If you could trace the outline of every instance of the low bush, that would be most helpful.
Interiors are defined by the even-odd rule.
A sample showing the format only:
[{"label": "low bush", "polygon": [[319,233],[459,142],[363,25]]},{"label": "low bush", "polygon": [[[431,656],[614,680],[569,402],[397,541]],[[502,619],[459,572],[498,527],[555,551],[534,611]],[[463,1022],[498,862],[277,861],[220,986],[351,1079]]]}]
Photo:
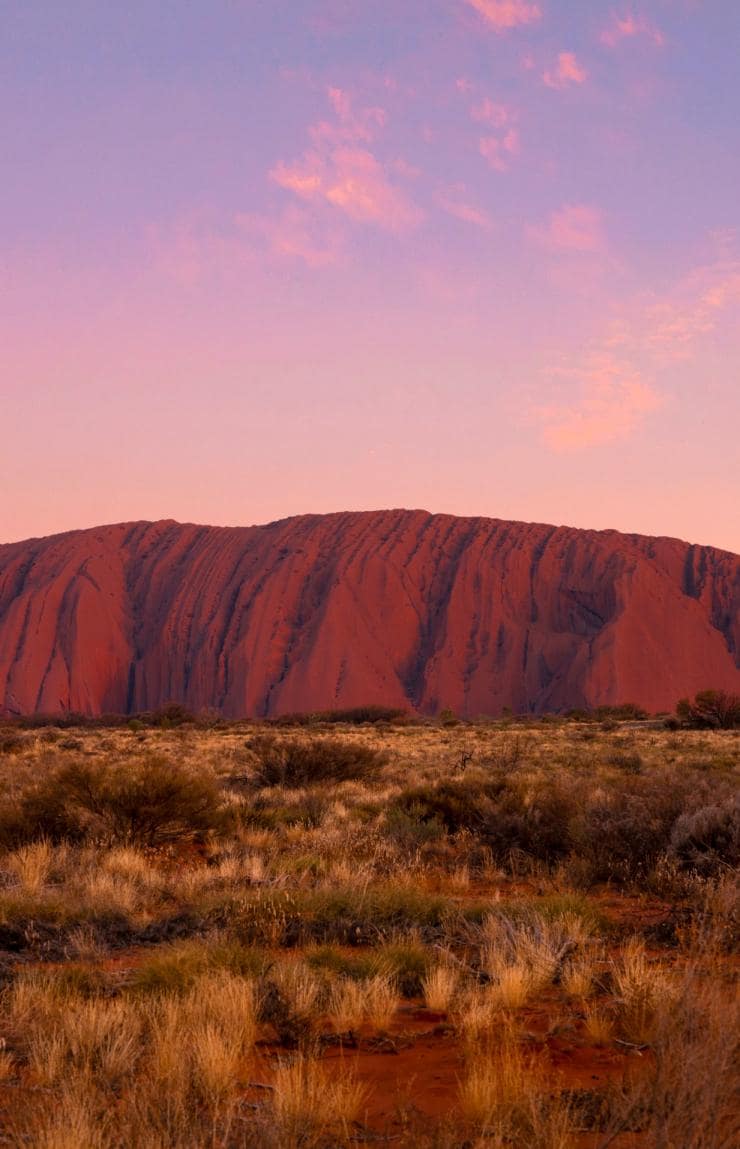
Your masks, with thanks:
[{"label": "low bush", "polygon": [[0,812],[0,836],[6,845],[45,838],[52,842],[90,840],[135,844],[150,847],[191,840],[202,840],[225,827],[226,817],[221,795],[213,781],[152,755],[121,767],[97,762],[75,761],[53,771],[25,793],[17,804],[7,804]]},{"label": "low bush", "polygon": [[256,977],[263,973],[268,963],[264,954],[257,949],[243,945],[236,941],[216,941],[210,942],[193,939],[160,946],[137,966],[131,984],[133,991],[151,993],[181,993],[191,988],[203,974],[223,970],[240,977]]},{"label": "low bush", "polygon": [[679,700],[676,710],[678,718],[683,725],[698,729],[735,729],[740,727],[740,696],[721,690],[708,689],[697,693],[692,701],[687,698]]},{"label": "low bush", "polygon": [[386,759],[386,754],[360,743],[339,738],[326,737],[303,739],[281,738],[268,734],[254,736],[247,744],[257,758],[256,775],[261,785],[296,787],[325,782],[368,781],[376,778]]},{"label": "low bush", "polygon": [[359,725],[397,722],[407,716],[404,709],[375,705],[365,705],[356,707],[310,712],[287,713],[270,720],[276,726],[308,726],[316,724],[338,724]]},{"label": "low bush", "polygon": [[0,755],[18,754],[23,750],[27,743],[27,739],[20,735],[9,733],[0,733]]},{"label": "low bush", "polygon": [[684,797],[679,787],[637,786],[638,777],[632,785],[614,786],[608,791],[598,791],[588,799],[572,824],[573,852],[580,866],[582,881],[587,885],[598,882],[635,880],[646,876],[668,845],[673,824],[684,808]]},{"label": "low bush", "polygon": [[[374,945],[393,936],[400,930],[416,929],[434,934],[444,923],[455,906],[449,899],[409,886],[381,882],[361,888],[348,884],[297,891],[290,894],[280,891],[259,892],[251,897],[227,900],[212,909],[209,921],[212,926],[226,931],[247,945],[296,947],[312,943],[357,946]],[[465,911],[467,916],[482,917],[482,905],[471,904]]]},{"label": "low bush", "polygon": [[634,703],[627,702],[622,704],[614,705],[601,705],[592,709],[586,708],[572,708],[565,711],[564,717],[570,721],[600,723],[614,721],[644,721],[648,719],[649,715],[645,709]]},{"label": "low bush", "polygon": [[172,702],[165,705],[153,711],[141,712],[129,720],[129,726],[132,721],[140,723],[140,728],[146,726],[163,729],[168,729],[194,723],[196,719],[194,714],[186,709],[182,704]]},{"label": "low bush", "polygon": [[445,781],[435,786],[422,786],[402,792],[391,809],[400,812],[424,825],[442,825],[449,833],[472,832],[500,864],[507,865],[518,852],[549,864],[565,857],[570,847],[569,825],[573,803],[555,780],[531,793],[509,780],[504,772],[499,771],[486,776]]},{"label": "low bush", "polygon": [[681,868],[695,871],[705,877],[715,876],[725,869],[731,869],[740,865],[740,799],[736,795],[722,804],[705,806],[679,817],[671,830],[669,856],[676,859]]},{"label": "low bush", "polygon": [[420,942],[389,942],[376,949],[376,964],[378,969],[391,975],[400,992],[404,997],[413,998],[422,994],[424,979],[428,974],[432,965],[432,955]]}]

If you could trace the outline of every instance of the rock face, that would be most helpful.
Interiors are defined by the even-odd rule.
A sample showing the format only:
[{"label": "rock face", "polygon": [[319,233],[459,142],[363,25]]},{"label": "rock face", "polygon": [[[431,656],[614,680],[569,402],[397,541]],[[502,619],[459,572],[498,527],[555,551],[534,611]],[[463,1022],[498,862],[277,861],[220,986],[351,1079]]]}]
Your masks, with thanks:
[{"label": "rock face", "polygon": [[520,713],[634,700],[652,711],[673,708],[678,697],[711,687],[740,691],[740,557],[670,539],[401,511],[300,516],[256,528],[214,528],[165,522],[122,524],[0,546],[0,712],[135,712],[178,700],[193,709],[216,708],[229,717],[380,703],[433,712],[447,706],[466,716],[497,715],[505,705]]}]

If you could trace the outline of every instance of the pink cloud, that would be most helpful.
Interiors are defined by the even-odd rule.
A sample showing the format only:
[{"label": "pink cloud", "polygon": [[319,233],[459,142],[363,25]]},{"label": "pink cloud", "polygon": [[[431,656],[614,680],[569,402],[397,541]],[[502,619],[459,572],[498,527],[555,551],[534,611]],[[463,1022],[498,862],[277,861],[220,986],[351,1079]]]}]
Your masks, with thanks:
[{"label": "pink cloud", "polygon": [[644,419],[663,405],[666,397],[655,384],[661,373],[673,372],[675,362],[696,360],[706,339],[723,323],[736,325],[740,309],[740,260],[725,252],[716,262],[695,269],[661,298],[647,300],[640,295],[582,356],[546,370],[547,390],[556,394],[553,401],[532,407],[532,413],[543,426],[543,439],[554,450],[572,450],[626,438],[635,431]]},{"label": "pink cloud", "polygon": [[492,222],[488,213],[484,210],[471,204],[464,198],[466,190],[464,185],[456,185],[438,196],[438,204],[445,212],[461,221],[472,225],[484,230],[491,230]]},{"label": "pink cloud", "polygon": [[556,386],[563,380],[575,393],[571,399],[536,409],[536,414],[545,424],[543,434],[545,442],[555,451],[569,451],[596,446],[628,437],[645,416],[657,410],[663,404],[662,396],[642,378],[639,369],[606,353],[593,354],[584,365],[576,368],[557,368],[551,372],[551,380]]},{"label": "pink cloud", "polygon": [[245,269],[258,263],[259,253],[257,246],[243,235],[235,234],[234,228],[201,211],[191,211],[180,214],[166,226],[152,225],[145,230],[152,264],[169,279],[186,289],[194,289],[210,277],[225,277],[243,273]]},{"label": "pink cloud", "polygon": [[299,260],[311,268],[322,268],[336,264],[339,260],[342,250],[341,234],[335,229],[318,227],[312,213],[291,204],[282,212],[273,216],[240,214],[235,217],[235,223],[238,233],[246,239],[263,245],[266,254],[278,260],[285,259]]},{"label": "pink cloud", "polygon": [[514,112],[510,106],[492,101],[488,97],[471,107],[470,112],[471,118],[476,122],[489,124],[496,128],[502,128],[511,123],[514,118]]},{"label": "pink cloud", "polygon": [[546,225],[542,227],[529,229],[529,235],[537,242],[553,251],[589,253],[598,253],[606,250],[607,244],[601,211],[596,207],[585,204],[567,204],[558,210],[552,213]]},{"label": "pink cloud", "polygon": [[698,269],[671,296],[646,307],[641,335],[643,344],[661,365],[691,358],[698,341],[715,330],[721,321],[724,313],[740,308],[740,263],[732,261]]},{"label": "pink cloud", "polygon": [[546,85],[554,89],[562,89],[572,85],[581,85],[589,78],[586,69],[580,65],[574,53],[568,52],[562,52],[558,54],[557,65],[553,70],[544,71],[543,80]]},{"label": "pink cloud", "polygon": [[524,0],[464,0],[467,4],[478,12],[485,21],[499,33],[521,26],[537,22],[541,17],[541,10],[538,4],[529,3]]},{"label": "pink cloud", "polygon": [[323,141],[336,142],[372,142],[386,124],[386,114],[383,108],[375,106],[355,110],[352,95],[343,89],[330,87],[326,93],[336,116],[336,122],[320,121],[309,128],[309,133],[313,141],[318,144]]},{"label": "pink cloud", "polygon": [[665,43],[663,33],[646,17],[629,11],[621,16],[617,13],[612,13],[610,23],[603,30],[600,37],[601,42],[610,47],[615,47],[623,40],[643,36],[650,40],[659,47]]},{"label": "pink cloud", "polygon": [[291,166],[280,163],[270,172],[271,178],[280,186],[304,198],[311,198],[320,194],[322,189],[323,167],[321,160],[315,153],[307,153],[302,162]]},{"label": "pink cloud", "polygon": [[503,172],[508,169],[510,158],[519,152],[519,137],[517,129],[511,127],[502,137],[488,136],[482,137],[479,141],[479,152],[493,170]]},{"label": "pink cloud", "polygon": [[215,277],[225,279],[241,276],[249,269],[271,266],[286,260],[300,261],[310,268],[323,268],[338,263],[342,254],[342,232],[330,221],[318,221],[310,210],[291,204],[280,212],[269,214],[241,212],[222,220],[203,213],[184,213],[165,228],[152,226],[147,229],[147,240],[153,264],[181,287],[192,289]]},{"label": "pink cloud", "polygon": [[392,231],[400,231],[415,227],[422,220],[422,214],[410,201],[402,190],[390,184],[380,163],[372,153],[367,150],[346,148],[336,151],[332,157],[332,170],[327,176],[323,192],[327,201],[343,210],[350,218],[358,222],[371,223]]},{"label": "pink cloud", "polygon": [[[270,172],[271,179],[281,187],[308,202],[327,204],[341,211],[353,221],[373,225],[389,231],[400,232],[414,227],[422,221],[423,214],[412,202],[404,190],[391,182],[386,168],[368,146],[385,125],[385,112],[377,107],[356,110],[352,98],[344,89],[329,88],[328,98],[335,114],[334,121],[320,121],[308,127],[312,146],[300,160],[292,164],[278,163]],[[404,176],[412,170],[401,159],[395,159],[393,167]]]},{"label": "pink cloud", "polygon": [[507,170],[511,159],[519,150],[520,143],[518,130],[514,125],[518,114],[511,106],[485,98],[470,107],[470,116],[473,121],[485,125],[488,129],[487,134],[479,139],[479,153],[493,170],[502,172]]}]

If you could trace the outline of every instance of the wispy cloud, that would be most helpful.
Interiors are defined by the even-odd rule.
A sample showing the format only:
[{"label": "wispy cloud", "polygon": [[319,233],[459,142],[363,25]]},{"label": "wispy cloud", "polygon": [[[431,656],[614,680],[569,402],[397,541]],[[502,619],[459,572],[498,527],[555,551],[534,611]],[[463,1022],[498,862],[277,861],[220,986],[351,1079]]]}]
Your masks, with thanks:
[{"label": "wispy cloud", "polygon": [[544,72],[543,81],[549,87],[555,89],[563,89],[572,85],[581,85],[587,80],[588,74],[585,68],[579,63],[575,54],[571,52],[564,51],[559,53],[555,67]]},{"label": "wispy cloud", "polygon": [[607,241],[602,212],[596,206],[585,204],[566,204],[551,214],[545,225],[529,227],[528,232],[531,239],[552,251],[559,252],[594,253],[604,252],[607,247]]},{"label": "wispy cloud", "polygon": [[721,324],[740,315],[740,261],[728,257],[694,270],[662,298],[636,300],[621,319],[612,323],[603,338],[586,350],[582,356],[558,362],[546,370],[544,381],[550,401],[533,405],[532,414],[542,426],[543,439],[554,451],[572,451],[630,437],[650,414],[658,410],[668,399],[658,383],[661,375],[680,361],[690,361],[698,355],[704,342]]},{"label": "wispy cloud", "polygon": [[167,277],[183,288],[194,289],[214,279],[229,280],[249,272],[291,261],[313,269],[325,268],[338,263],[343,255],[343,236],[340,228],[332,225],[332,220],[317,220],[314,213],[298,205],[291,204],[281,210],[271,213],[237,212],[233,217],[222,219],[200,212],[185,212],[166,226],[149,226],[146,237],[153,262]]},{"label": "wispy cloud", "polygon": [[473,121],[485,126],[486,134],[480,137],[478,143],[479,153],[493,170],[501,172],[506,171],[512,158],[520,149],[519,131],[516,126],[517,112],[509,105],[485,98],[470,106],[470,116]]},{"label": "wispy cloud", "polygon": [[503,128],[512,123],[516,115],[511,106],[485,98],[473,105],[470,110],[471,118],[476,122],[488,124],[495,128]]},{"label": "wispy cloud", "polygon": [[423,214],[413,203],[403,188],[392,182],[386,167],[369,147],[385,124],[385,111],[377,107],[356,109],[349,93],[339,88],[329,88],[327,95],[335,116],[333,120],[322,120],[309,126],[309,135],[312,145],[299,160],[292,163],[278,163],[270,172],[271,180],[305,201],[327,204],[342,211],[351,220],[398,233],[414,227],[423,219]]},{"label": "wispy cloud", "polygon": [[151,262],[167,278],[183,289],[194,289],[211,277],[221,278],[239,274],[258,263],[258,252],[254,244],[226,221],[215,219],[212,214],[202,211],[188,211],[180,214],[166,224],[152,224],[146,228],[145,236]]},{"label": "wispy cloud", "polygon": [[698,342],[717,328],[726,312],[740,309],[740,261],[728,260],[697,269],[669,297],[646,304],[642,337],[647,348],[661,366],[691,358]]},{"label": "wispy cloud", "polygon": [[410,200],[404,191],[390,183],[382,165],[372,153],[366,150],[345,148],[335,151],[323,190],[326,200],[343,211],[352,219],[358,222],[375,224],[390,231],[402,231],[416,226],[422,220],[422,213]]},{"label": "wispy cloud", "polygon": [[490,26],[498,33],[502,33],[517,27],[535,23],[541,19],[541,9],[538,4],[530,3],[525,0],[464,0],[468,5],[477,11],[486,22]]},{"label": "wispy cloud", "polygon": [[639,15],[632,11],[628,11],[623,14],[613,11],[609,22],[600,35],[601,42],[610,47],[615,47],[625,39],[633,39],[637,37],[644,37],[660,48],[664,43],[664,37],[659,28],[643,15]]},{"label": "wispy cloud", "polygon": [[519,135],[517,129],[511,128],[501,137],[489,136],[482,137],[479,141],[479,152],[493,170],[503,172],[508,169],[510,158],[519,152]]},{"label": "wispy cloud", "polygon": [[663,398],[643,377],[635,366],[601,350],[590,355],[582,365],[552,368],[548,384],[555,390],[562,386],[569,396],[553,404],[537,408],[535,413],[544,425],[543,440],[555,451],[568,451],[596,446],[627,437],[634,431],[643,417],[662,406]]},{"label": "wispy cloud", "polygon": [[437,195],[437,201],[442,210],[458,220],[487,231],[491,230],[493,225],[490,215],[483,209],[471,203],[466,196],[466,189],[464,185],[455,185]]},{"label": "wispy cloud", "polygon": [[241,213],[236,215],[235,223],[238,234],[254,245],[261,247],[264,254],[277,260],[297,260],[312,268],[323,268],[336,264],[341,258],[343,246],[341,233],[335,228],[319,225],[311,212],[294,205],[289,205],[282,211],[273,215],[264,215]]}]

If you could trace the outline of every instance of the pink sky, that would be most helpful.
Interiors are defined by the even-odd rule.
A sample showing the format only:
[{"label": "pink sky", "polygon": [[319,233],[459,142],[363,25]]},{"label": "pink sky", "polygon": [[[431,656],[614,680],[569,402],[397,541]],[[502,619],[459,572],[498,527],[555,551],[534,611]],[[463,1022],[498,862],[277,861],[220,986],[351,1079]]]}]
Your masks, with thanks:
[{"label": "pink sky", "polygon": [[273,0],[199,0],[186,6],[9,0],[0,10],[0,93],[4,114],[0,225],[0,392],[2,419],[0,542],[119,520],[167,518],[244,525],[305,512],[398,507],[674,535],[740,552],[740,127],[740,17],[732,1],[648,0],[638,5],[567,0]]}]

